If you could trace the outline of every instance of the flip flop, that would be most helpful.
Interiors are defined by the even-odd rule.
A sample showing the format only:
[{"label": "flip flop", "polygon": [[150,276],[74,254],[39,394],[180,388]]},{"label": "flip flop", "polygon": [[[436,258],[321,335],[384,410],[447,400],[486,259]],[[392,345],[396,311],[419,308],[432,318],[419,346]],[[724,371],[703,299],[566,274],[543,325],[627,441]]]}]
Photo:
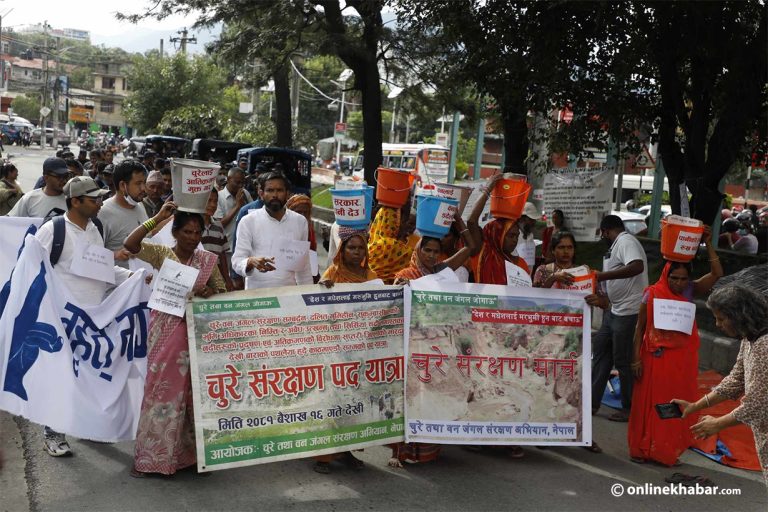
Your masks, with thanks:
[{"label": "flip flop", "polygon": [[[639,457],[630,457],[630,459],[633,463],[640,464],[646,464],[647,462],[647,460],[643,458]],[[675,473],[678,474],[680,473]]]},{"label": "flip flop", "polygon": [[330,468],[329,463],[325,462],[316,462],[313,467],[313,470],[318,473],[323,474],[328,474],[331,472]]},{"label": "flip flop", "polygon": [[626,413],[622,412],[616,412],[608,417],[609,421],[625,423],[629,421],[629,417]]},{"label": "flip flop", "polygon": [[517,459],[524,458],[525,454],[523,450],[520,446],[511,446],[507,449],[507,453],[510,458]]},{"label": "flip flop", "polygon": [[365,465],[363,461],[358,459],[350,452],[346,452],[343,457],[344,463],[349,467],[353,469],[359,470],[363,469]]},{"label": "flip flop", "polygon": [[593,453],[603,453],[602,449],[597,443],[593,441],[591,446],[585,446],[581,447]]},{"label": "flip flop", "polygon": [[676,472],[670,476],[665,478],[665,482],[675,484],[682,484],[686,485],[690,482],[694,481],[696,477],[682,473]]}]

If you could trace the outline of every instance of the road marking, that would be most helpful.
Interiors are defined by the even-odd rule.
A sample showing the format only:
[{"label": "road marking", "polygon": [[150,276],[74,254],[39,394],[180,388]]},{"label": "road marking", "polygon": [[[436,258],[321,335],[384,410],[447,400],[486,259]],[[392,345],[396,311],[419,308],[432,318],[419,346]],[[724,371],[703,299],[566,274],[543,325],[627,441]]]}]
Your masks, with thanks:
[{"label": "road marking", "polygon": [[641,486],[642,484],[636,482],[617,475],[613,473],[606,471],[591,465],[552,451],[550,450],[543,450],[542,454],[549,457],[554,458],[560,461],[576,467],[607,478],[624,482],[636,486]]}]

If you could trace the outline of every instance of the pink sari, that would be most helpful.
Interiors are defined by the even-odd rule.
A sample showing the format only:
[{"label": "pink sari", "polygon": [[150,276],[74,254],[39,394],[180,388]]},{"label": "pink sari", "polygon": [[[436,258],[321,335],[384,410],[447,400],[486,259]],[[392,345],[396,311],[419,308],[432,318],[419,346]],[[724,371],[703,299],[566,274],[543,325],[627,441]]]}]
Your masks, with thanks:
[{"label": "pink sari", "polygon": [[[150,315],[148,367],[135,448],[134,469],[139,472],[172,475],[177,471],[196,463],[195,448],[195,437],[186,319],[153,310]],[[218,257],[214,254],[197,250],[188,265],[201,270],[193,288],[196,290],[205,286],[217,264]]]}]

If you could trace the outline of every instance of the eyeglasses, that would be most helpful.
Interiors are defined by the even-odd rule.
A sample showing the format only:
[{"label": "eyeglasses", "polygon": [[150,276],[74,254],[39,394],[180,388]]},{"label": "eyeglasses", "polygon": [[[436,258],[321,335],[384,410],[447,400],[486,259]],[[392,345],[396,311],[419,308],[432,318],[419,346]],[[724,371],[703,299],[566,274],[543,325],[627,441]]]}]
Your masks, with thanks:
[{"label": "eyeglasses", "polygon": [[92,201],[96,203],[100,203],[103,202],[103,196],[94,197],[88,196],[81,196],[80,199],[83,200],[87,199]]}]

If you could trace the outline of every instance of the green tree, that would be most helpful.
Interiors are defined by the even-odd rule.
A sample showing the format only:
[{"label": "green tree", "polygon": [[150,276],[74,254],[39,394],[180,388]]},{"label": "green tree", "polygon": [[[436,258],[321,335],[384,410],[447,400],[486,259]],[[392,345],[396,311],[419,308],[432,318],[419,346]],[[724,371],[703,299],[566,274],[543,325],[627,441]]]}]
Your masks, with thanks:
[{"label": "green tree", "polygon": [[188,138],[188,139],[205,138],[220,139],[225,126],[229,125],[230,121],[219,107],[210,107],[206,105],[194,105],[182,107],[166,112],[157,126],[158,130],[164,134]]},{"label": "green tree", "polygon": [[221,70],[207,58],[198,56],[188,59],[185,55],[178,54],[167,58],[137,56],[128,77],[132,92],[126,103],[125,115],[129,123],[140,132],[145,133],[157,128],[165,113],[183,107],[205,105],[218,108],[222,101],[221,92],[225,85]]},{"label": "green tree", "polygon": [[11,107],[16,115],[31,120],[38,119],[40,115],[39,111],[41,107],[40,98],[36,95],[31,97],[26,95],[21,95],[12,100]]}]

